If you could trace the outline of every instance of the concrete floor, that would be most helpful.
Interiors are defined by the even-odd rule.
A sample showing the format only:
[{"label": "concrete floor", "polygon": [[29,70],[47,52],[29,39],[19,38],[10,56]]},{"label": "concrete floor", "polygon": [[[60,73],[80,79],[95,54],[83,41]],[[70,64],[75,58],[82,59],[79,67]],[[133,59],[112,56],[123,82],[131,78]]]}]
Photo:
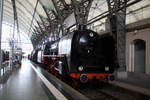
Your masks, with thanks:
[{"label": "concrete floor", "polygon": [[[13,70],[12,74],[8,77],[7,78],[9,79],[2,84],[0,84],[0,100],[48,100],[50,99],[48,95],[47,97],[46,91],[45,93],[44,89],[41,84],[42,84],[42,82],[35,72],[34,71],[31,66],[31,63],[28,61],[24,59],[22,62],[22,67],[19,69],[17,69]],[[55,99],[53,98],[53,96],[51,100]]]}]

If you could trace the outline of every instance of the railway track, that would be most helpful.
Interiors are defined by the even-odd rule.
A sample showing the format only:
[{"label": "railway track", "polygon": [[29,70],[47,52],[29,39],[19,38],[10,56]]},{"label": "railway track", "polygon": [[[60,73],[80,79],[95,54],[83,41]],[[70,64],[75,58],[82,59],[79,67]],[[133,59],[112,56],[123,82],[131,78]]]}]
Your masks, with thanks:
[{"label": "railway track", "polygon": [[101,87],[99,84],[99,86],[94,84],[94,85],[91,83],[87,83],[89,84],[84,84],[84,87],[82,84],[81,87],[82,88],[78,89],[78,91],[86,96],[92,100],[119,100],[117,98],[113,96],[108,94],[105,92],[101,91],[102,87],[103,89],[103,83]]},{"label": "railway track", "polygon": [[96,85],[87,84],[85,85],[78,90],[78,91],[86,96],[92,100],[150,100],[150,97],[147,96],[136,92],[127,90],[119,87],[108,84]]},{"label": "railway track", "polygon": [[[90,83],[82,84],[81,85],[78,89],[77,87],[77,91],[78,91],[89,98],[91,99],[89,100],[150,100],[150,97],[139,93],[134,91],[132,91],[118,87],[119,86],[115,86],[107,83],[101,83],[101,84],[97,82],[92,83],[94,82]],[[65,83],[71,86],[71,85],[70,81],[64,80],[63,80]]]}]

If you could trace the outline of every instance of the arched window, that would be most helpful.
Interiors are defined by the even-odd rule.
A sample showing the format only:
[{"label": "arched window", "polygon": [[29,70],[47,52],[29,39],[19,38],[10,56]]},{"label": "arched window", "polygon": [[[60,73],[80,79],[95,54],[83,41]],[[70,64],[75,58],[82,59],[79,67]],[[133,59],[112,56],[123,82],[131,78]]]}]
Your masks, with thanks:
[{"label": "arched window", "polygon": [[146,42],[144,40],[138,39],[133,41],[134,49],[133,47],[134,51],[133,49],[134,53],[133,51],[134,55],[134,63],[133,61],[134,65],[133,63],[134,67],[134,72],[146,73],[145,72],[145,67],[146,55],[146,51],[145,53],[146,49]]}]

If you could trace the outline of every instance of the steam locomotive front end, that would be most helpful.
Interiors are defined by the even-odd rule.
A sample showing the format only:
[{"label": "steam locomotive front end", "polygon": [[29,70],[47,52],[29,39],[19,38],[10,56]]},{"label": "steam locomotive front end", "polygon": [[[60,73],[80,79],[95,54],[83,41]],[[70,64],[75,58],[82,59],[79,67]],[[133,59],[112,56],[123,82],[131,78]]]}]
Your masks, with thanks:
[{"label": "steam locomotive front end", "polygon": [[72,42],[71,62],[72,73],[69,75],[77,79],[78,77],[81,81],[86,82],[87,80],[98,79],[103,79],[107,78],[110,74],[114,72],[114,65],[115,67],[114,58],[114,49],[115,51],[114,41],[111,35],[99,35],[95,32],[90,30],[84,30],[82,31],[77,31],[74,36]]}]

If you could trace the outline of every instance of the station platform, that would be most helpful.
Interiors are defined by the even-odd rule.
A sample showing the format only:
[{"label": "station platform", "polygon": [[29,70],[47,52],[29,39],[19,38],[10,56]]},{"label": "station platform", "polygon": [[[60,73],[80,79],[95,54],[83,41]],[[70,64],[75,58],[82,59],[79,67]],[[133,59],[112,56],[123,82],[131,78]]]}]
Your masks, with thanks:
[{"label": "station platform", "polygon": [[13,71],[9,77],[4,83],[0,83],[0,100],[89,100],[89,99],[72,88],[66,84],[59,80],[54,76],[49,73],[45,70],[41,68],[37,65],[33,63],[26,59],[23,59],[21,68],[18,68],[14,70]]},{"label": "station platform", "polygon": [[150,75],[149,75],[142,73],[128,72],[127,73],[127,78],[118,78],[114,81],[109,82],[112,84],[128,90],[135,91],[135,92],[143,94],[143,95],[150,96]]}]

